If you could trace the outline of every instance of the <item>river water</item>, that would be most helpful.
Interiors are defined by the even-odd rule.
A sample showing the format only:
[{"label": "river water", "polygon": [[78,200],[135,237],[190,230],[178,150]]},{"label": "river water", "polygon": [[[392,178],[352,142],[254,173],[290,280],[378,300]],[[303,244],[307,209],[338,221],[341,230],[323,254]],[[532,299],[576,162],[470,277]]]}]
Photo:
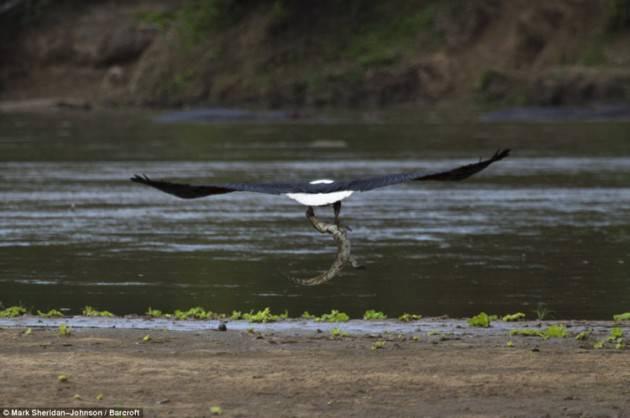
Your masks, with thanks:
[{"label": "river water", "polygon": [[[52,114],[44,115],[0,115],[0,301],[6,306],[19,303],[36,309],[63,308],[77,314],[85,304],[122,314],[143,312],[149,307],[171,310],[199,305],[218,312],[270,308],[297,316],[306,310],[317,314],[337,308],[359,317],[365,309],[379,309],[393,316],[405,312],[455,316],[522,311],[532,318],[541,306],[555,318],[610,319],[612,314],[630,310],[630,123],[469,124],[361,123],[328,121],[287,123],[160,124],[152,121],[150,115],[120,113]],[[367,269],[347,269],[329,283],[316,287],[300,287],[288,277],[309,277],[327,269],[336,254],[333,240],[314,231],[304,216],[304,208],[287,198],[238,192],[197,200],[182,200],[127,181],[135,173],[188,182],[286,181],[365,176],[410,170],[442,170],[489,156],[498,148],[513,148],[513,155],[465,182],[407,184],[356,194],[344,202],[342,218],[352,229],[353,253]],[[322,217],[332,216],[332,208],[318,209]]]}]

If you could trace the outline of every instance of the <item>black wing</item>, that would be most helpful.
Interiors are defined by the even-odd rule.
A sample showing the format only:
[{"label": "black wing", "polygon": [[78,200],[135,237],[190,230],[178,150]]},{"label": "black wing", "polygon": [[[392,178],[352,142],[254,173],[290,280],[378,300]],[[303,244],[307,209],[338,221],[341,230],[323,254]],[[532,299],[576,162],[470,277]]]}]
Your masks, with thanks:
[{"label": "black wing", "polygon": [[510,149],[497,150],[494,155],[488,159],[479,161],[479,162],[461,166],[451,170],[430,174],[417,172],[388,175],[374,177],[346,182],[341,189],[357,191],[366,191],[381,187],[397,184],[409,181],[458,181],[463,180],[481,171],[494,162],[503,159],[509,155]]},{"label": "black wing", "polygon": [[301,183],[240,183],[216,185],[194,185],[152,180],[145,175],[136,175],[129,179],[134,182],[144,184],[181,198],[188,199],[198,198],[213,195],[229,193],[239,191],[245,191],[272,194],[281,194],[295,192],[305,192],[306,185]]},{"label": "black wing", "polygon": [[181,198],[189,199],[241,191],[271,194],[302,193],[328,193],[345,190],[360,191],[365,191],[409,181],[456,181],[465,179],[482,170],[494,162],[509,156],[510,149],[497,151],[491,158],[463,166],[447,171],[429,174],[423,173],[404,173],[374,177],[363,179],[347,181],[338,181],[328,184],[311,184],[306,182],[296,183],[236,183],[216,185],[193,185],[152,180],[146,176],[136,175],[129,180],[147,185]]}]

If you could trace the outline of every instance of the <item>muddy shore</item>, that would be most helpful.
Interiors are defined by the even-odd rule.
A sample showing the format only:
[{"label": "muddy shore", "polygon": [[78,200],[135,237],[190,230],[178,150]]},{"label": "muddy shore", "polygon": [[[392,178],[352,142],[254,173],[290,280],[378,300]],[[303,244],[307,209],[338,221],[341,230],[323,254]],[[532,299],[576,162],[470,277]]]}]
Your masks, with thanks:
[{"label": "muddy shore", "polygon": [[[26,317],[2,320],[0,332],[0,378],[4,383],[0,396],[1,406],[123,406],[144,408],[145,417],[211,417],[210,406],[221,406],[222,416],[237,417],[267,416],[280,417],[333,416],[337,417],[428,416],[485,417],[623,417],[630,413],[630,349],[616,349],[608,343],[602,350],[593,348],[594,342],[607,338],[613,322],[565,322],[570,335],[565,338],[549,338],[510,336],[509,331],[515,328],[539,328],[536,322],[501,324],[485,329],[471,328],[462,321],[431,319],[403,325],[396,321],[352,321],[340,324],[318,324],[301,321],[254,325],[241,321],[227,323],[227,332],[217,331],[214,321],[177,321],[179,332],[165,321],[135,319],[91,320],[80,317],[52,320]],[[59,336],[58,322],[71,323],[71,335]],[[579,341],[573,337],[584,328],[594,330],[587,339]],[[339,327],[343,335],[333,336],[332,327]],[[59,380],[60,374],[68,378],[64,383]],[[627,335],[629,326],[620,325]],[[542,329],[552,323],[545,320]]]}]

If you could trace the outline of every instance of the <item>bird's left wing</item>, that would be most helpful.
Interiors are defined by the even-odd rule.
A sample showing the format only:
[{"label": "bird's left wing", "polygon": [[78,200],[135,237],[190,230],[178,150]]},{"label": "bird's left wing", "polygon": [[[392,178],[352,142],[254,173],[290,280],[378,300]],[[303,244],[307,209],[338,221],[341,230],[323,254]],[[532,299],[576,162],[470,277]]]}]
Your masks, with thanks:
[{"label": "bird's left wing", "polygon": [[491,164],[508,156],[510,151],[508,148],[504,150],[499,150],[491,157],[485,160],[480,160],[479,162],[465,165],[450,170],[434,173],[420,173],[416,172],[387,175],[368,178],[344,182],[336,186],[347,190],[360,191],[366,191],[378,188],[410,181],[457,181],[465,179],[483,170]]},{"label": "bird's left wing", "polygon": [[239,191],[256,192],[270,194],[278,194],[304,192],[307,185],[302,183],[238,183],[207,185],[193,185],[181,183],[153,180],[145,175],[136,175],[130,178],[131,181],[153,187],[163,192],[185,199],[193,199],[213,195],[229,193]]}]

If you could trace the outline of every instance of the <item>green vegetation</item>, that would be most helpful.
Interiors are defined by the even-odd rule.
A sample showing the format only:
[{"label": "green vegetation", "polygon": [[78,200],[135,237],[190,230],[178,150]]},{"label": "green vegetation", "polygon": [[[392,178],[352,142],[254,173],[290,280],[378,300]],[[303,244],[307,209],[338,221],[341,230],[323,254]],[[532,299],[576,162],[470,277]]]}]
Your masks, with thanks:
[{"label": "green vegetation", "polygon": [[69,337],[71,334],[71,327],[66,324],[63,324],[63,323],[59,325],[58,332],[59,336],[65,337]]},{"label": "green vegetation", "polygon": [[366,320],[383,320],[387,319],[387,315],[380,311],[376,311],[371,309],[364,312],[363,319]]},{"label": "green vegetation", "polygon": [[0,318],[11,318],[20,316],[24,315],[28,312],[27,311],[24,307],[20,306],[12,306],[0,311]]},{"label": "green vegetation", "polygon": [[592,329],[588,329],[586,330],[581,332],[576,335],[575,339],[578,341],[583,341],[588,339],[592,333]]},{"label": "green vegetation", "polygon": [[535,329],[524,328],[526,329],[514,329],[510,331],[510,336],[515,336],[534,337],[543,337],[543,333],[539,330]]},{"label": "green vegetation", "polygon": [[616,321],[630,321],[630,312],[624,312],[626,313],[618,314],[614,315],[613,318]]},{"label": "green vegetation", "polygon": [[510,322],[518,321],[526,318],[525,314],[521,312],[516,312],[518,313],[504,315],[502,318],[503,321]]},{"label": "green vegetation", "polygon": [[147,334],[147,335],[144,336],[142,340],[146,343],[151,341],[152,340],[151,336]]},{"label": "green vegetation", "polygon": [[348,333],[342,330],[338,327],[336,327],[331,330],[331,334],[333,338],[336,338],[345,337],[349,335]]},{"label": "green vegetation", "polygon": [[469,325],[475,327],[489,327],[491,323],[492,319],[489,315],[484,312],[481,312],[481,313],[469,319],[468,322]]},{"label": "green vegetation", "polygon": [[37,315],[41,317],[48,318],[59,318],[64,316],[63,313],[55,309],[52,309],[47,312],[43,312],[39,310],[37,311]]},{"label": "green vegetation", "polygon": [[333,309],[330,313],[321,315],[320,317],[315,320],[318,322],[345,322],[349,321],[349,317],[346,313]]},{"label": "green vegetation", "polygon": [[563,338],[567,337],[568,333],[566,327],[559,325],[551,325],[544,330],[532,329],[528,328],[522,329],[515,329],[510,331],[510,336],[538,337],[545,339],[554,338]]},{"label": "green vegetation", "polygon": [[398,317],[398,320],[402,322],[410,322],[420,320],[422,317],[422,315],[408,313],[404,313]]},{"label": "green vegetation", "polygon": [[90,317],[113,317],[114,315],[110,312],[105,310],[101,311],[97,310],[90,306],[85,306],[82,312],[82,315]]},{"label": "green vegetation", "polygon": [[506,346],[510,348],[514,347],[513,346],[513,342],[510,340],[509,339],[506,343]]},{"label": "green vegetation", "polygon": [[32,330],[30,327],[28,328],[24,331],[23,331],[22,335],[25,336],[31,335],[32,334]]},{"label": "green vegetation", "polygon": [[240,311],[233,310],[231,314],[230,315],[230,319],[233,320],[239,320],[243,318],[243,313]]},{"label": "green vegetation", "polygon": [[548,327],[541,333],[543,334],[543,338],[547,339],[550,338],[563,338],[567,337],[568,333],[566,327],[562,325],[552,325]]},{"label": "green vegetation", "polygon": [[59,374],[57,378],[59,382],[63,383],[67,383],[69,378],[68,376],[64,374]]},{"label": "green vegetation", "polygon": [[313,320],[317,319],[317,316],[314,315],[309,313],[308,311],[305,311],[301,316],[302,319],[311,320]]},{"label": "green vegetation", "polygon": [[600,349],[604,348],[605,344],[605,340],[598,340],[593,344],[593,348],[596,349]]},{"label": "green vegetation", "polygon": [[243,319],[256,323],[260,323],[275,322],[279,320],[287,319],[289,314],[285,311],[283,314],[277,315],[272,313],[269,307],[267,307],[261,311],[254,313],[252,312],[243,314]]},{"label": "green vegetation", "polygon": [[208,311],[198,306],[196,307],[192,307],[185,311],[179,310],[180,309],[174,311],[173,315],[177,320],[198,319],[211,319],[214,315],[212,311]]},{"label": "green vegetation", "polygon": [[385,346],[385,341],[383,340],[378,340],[372,344],[371,349],[374,350],[383,349]]},{"label": "green vegetation", "polygon": [[150,307],[149,307],[145,314],[153,318],[159,318],[163,316],[163,314],[161,310],[153,309]]},{"label": "green vegetation", "polygon": [[222,415],[223,411],[223,409],[219,406],[214,405],[216,406],[210,406],[210,413],[213,415]]},{"label": "green vegetation", "polygon": [[536,310],[534,312],[536,315],[538,320],[543,320],[548,319],[553,317],[553,311],[550,310],[545,304],[541,302],[542,303],[538,303]]}]

